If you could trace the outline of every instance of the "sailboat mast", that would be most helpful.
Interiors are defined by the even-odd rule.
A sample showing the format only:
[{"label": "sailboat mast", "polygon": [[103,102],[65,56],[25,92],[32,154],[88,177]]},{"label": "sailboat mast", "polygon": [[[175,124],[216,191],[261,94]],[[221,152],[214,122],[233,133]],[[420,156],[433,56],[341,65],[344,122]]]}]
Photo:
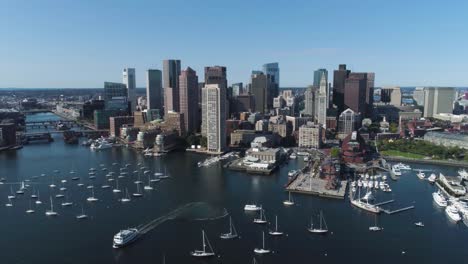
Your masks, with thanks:
[{"label": "sailboat mast", "polygon": [[203,246],[203,253],[206,253],[206,249],[205,238],[204,230],[202,230],[202,234]]},{"label": "sailboat mast", "polygon": [[275,221],[275,228],[277,232],[278,230],[277,219],[277,215],[276,214]]},{"label": "sailboat mast", "polygon": [[229,224],[230,222],[230,234],[234,233],[231,231],[233,231],[232,228],[232,218],[231,217],[229,218],[230,220]]},{"label": "sailboat mast", "polygon": [[265,235],[263,231],[262,234],[262,248],[265,249]]}]

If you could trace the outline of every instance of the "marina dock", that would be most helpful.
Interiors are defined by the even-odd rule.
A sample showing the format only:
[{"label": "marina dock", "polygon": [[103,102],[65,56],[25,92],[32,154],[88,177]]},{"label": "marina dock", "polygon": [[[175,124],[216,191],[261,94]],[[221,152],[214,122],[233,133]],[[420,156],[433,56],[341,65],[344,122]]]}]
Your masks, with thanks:
[{"label": "marina dock", "polygon": [[408,210],[413,209],[416,207],[414,206],[410,206],[406,207],[399,209],[391,211],[387,209],[380,209],[387,214],[393,214],[401,212]]}]

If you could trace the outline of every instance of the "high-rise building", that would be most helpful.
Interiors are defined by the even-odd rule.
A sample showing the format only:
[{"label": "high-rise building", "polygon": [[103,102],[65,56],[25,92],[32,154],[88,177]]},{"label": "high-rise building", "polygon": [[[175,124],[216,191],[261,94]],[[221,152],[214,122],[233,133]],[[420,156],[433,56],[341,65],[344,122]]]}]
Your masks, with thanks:
[{"label": "high-rise building", "polygon": [[258,112],[266,113],[272,108],[273,104],[273,97],[271,93],[271,89],[272,83],[270,78],[262,72],[256,74],[252,74],[251,79],[251,92],[254,96],[255,100],[255,111]]},{"label": "high-rise building", "polygon": [[219,87],[223,89],[227,89],[226,67],[222,66],[208,66],[210,67],[205,67],[205,85],[212,84],[217,84],[221,85]]},{"label": "high-rise building", "polygon": [[328,86],[328,71],[325,69],[322,68],[315,71],[314,70],[314,74],[313,85],[318,88],[320,85],[321,80],[323,75],[325,75],[325,80]]},{"label": "high-rise building", "polygon": [[298,146],[302,148],[320,148],[322,144],[322,126],[320,125],[315,125],[315,124],[311,122],[306,122],[308,123],[299,127],[299,141]]},{"label": "high-rise building", "polygon": [[164,103],[165,113],[172,111],[179,112],[179,77],[181,69],[181,60],[163,60],[163,77],[164,99]]},{"label": "high-rise building", "polygon": [[375,73],[371,72],[367,72],[366,75],[367,73],[366,79],[367,77],[366,92],[366,110],[365,117],[369,118],[370,116],[371,118],[371,114],[373,111],[374,96],[375,80]]},{"label": "high-rise building", "polygon": [[149,69],[146,73],[146,81],[147,85],[146,89],[147,105],[147,109],[157,109],[162,110],[163,99],[162,86],[162,73],[160,70],[154,69]]},{"label": "high-rise building", "polygon": [[203,107],[202,112],[203,116],[202,119],[205,124],[201,127],[207,131],[201,133],[207,136],[207,151],[210,152],[220,153],[224,151],[226,146],[226,126],[225,122],[226,110],[226,94],[225,96],[226,89],[219,84],[206,84],[202,91],[202,96],[203,100],[202,107]]},{"label": "high-rise building", "polygon": [[328,87],[326,78],[325,73],[322,73],[321,81],[320,81],[318,93],[316,97],[316,102],[317,110],[315,114],[315,118],[316,118],[318,124],[324,126],[322,127],[326,128],[326,120],[327,116],[328,100],[327,89]]},{"label": "high-rise building", "polygon": [[243,83],[235,83],[233,84],[232,85],[232,96],[238,96],[244,94],[243,87]]},{"label": "high-rise building", "polygon": [[333,84],[333,102],[337,107],[339,112],[343,111],[345,107],[344,102],[345,82],[348,77],[351,71],[346,69],[346,64],[339,64],[339,69],[334,71]]},{"label": "high-rise building", "polygon": [[434,117],[434,115],[442,113],[453,113],[453,106],[455,99],[455,88],[449,87],[424,87],[424,117]]},{"label": "high-rise building", "polygon": [[127,96],[128,100],[130,103],[130,111],[134,111],[135,110],[137,105],[136,96],[136,88],[135,69],[133,68],[125,68],[123,71],[123,82],[126,86],[127,90]]},{"label": "high-rise building", "polygon": [[367,73],[350,73],[348,78],[345,80],[344,105],[345,107],[349,108],[355,112],[360,114],[366,117],[367,109],[366,99],[367,81]]},{"label": "high-rise building", "polygon": [[315,100],[316,88],[312,85],[308,87],[304,93],[304,109],[303,114],[306,116],[315,117]]},{"label": "high-rise building", "polygon": [[424,104],[424,87],[416,87],[413,93],[413,98],[417,105],[419,106],[423,106]]},{"label": "high-rise building", "polygon": [[361,120],[361,116],[359,113],[355,113],[352,109],[348,108],[340,114],[338,124],[338,133],[340,138],[342,139],[354,131],[356,131],[360,126]]},{"label": "high-rise building", "polygon": [[400,87],[382,87],[381,90],[381,102],[396,106],[401,106],[402,96],[401,92]]},{"label": "high-rise building", "polygon": [[127,90],[127,85],[122,83],[106,82],[104,84],[104,92],[105,108],[108,109],[128,109],[128,102],[127,97],[128,95]]},{"label": "high-rise building", "polygon": [[189,67],[186,70],[182,71],[179,77],[179,81],[180,101],[179,100],[180,112],[184,117],[185,132],[189,133],[198,131],[199,118],[198,103],[198,77],[195,71]]},{"label": "high-rise building", "polygon": [[280,79],[280,71],[278,63],[268,63],[263,65],[263,73],[271,78],[271,82],[272,84],[270,88],[271,95],[271,99],[279,95]]}]

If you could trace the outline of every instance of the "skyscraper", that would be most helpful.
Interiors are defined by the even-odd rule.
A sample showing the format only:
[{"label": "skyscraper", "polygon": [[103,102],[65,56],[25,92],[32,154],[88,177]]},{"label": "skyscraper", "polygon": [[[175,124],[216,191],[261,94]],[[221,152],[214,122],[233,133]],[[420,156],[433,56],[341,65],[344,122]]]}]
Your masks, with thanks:
[{"label": "skyscraper", "polygon": [[127,90],[127,94],[128,100],[130,103],[130,110],[133,111],[136,109],[137,104],[135,91],[136,87],[135,70],[134,68],[125,68],[123,71],[123,82],[126,86]]},{"label": "skyscraper", "polygon": [[317,107],[316,116],[317,123],[321,125],[325,128],[326,128],[326,122],[328,103],[327,96],[327,89],[328,87],[325,74],[326,73],[322,73],[322,75],[319,87],[318,93],[316,97],[316,103]]},{"label": "skyscraper", "polygon": [[386,103],[388,103],[395,106],[401,106],[402,97],[400,87],[382,87],[381,90],[381,102]]},{"label": "skyscraper", "polygon": [[232,84],[232,95],[234,96],[238,96],[244,94],[243,87],[243,83],[236,83]]},{"label": "skyscraper", "polygon": [[179,77],[181,69],[181,64],[180,60],[163,60],[163,76],[164,98],[164,102],[165,114],[169,111],[179,112]]},{"label": "skyscraper", "polygon": [[367,106],[366,113],[365,117],[371,117],[371,114],[373,109],[374,97],[375,77],[375,73],[371,72],[366,72],[367,76],[366,95],[366,102]]},{"label": "skyscraper", "polygon": [[434,117],[434,115],[441,113],[453,113],[453,106],[455,99],[455,88],[449,87],[424,87],[424,117]]},{"label": "skyscraper", "polygon": [[255,111],[258,112],[266,113],[272,108],[273,104],[273,96],[271,92],[271,87],[272,85],[271,80],[272,80],[269,76],[264,74],[263,72],[258,72],[260,73],[252,74],[251,79],[251,92],[254,96],[255,100]]},{"label": "skyscraper", "polygon": [[325,79],[328,86],[328,71],[325,69],[321,68],[315,71],[314,70],[314,75],[313,84],[315,87],[319,87],[322,77],[323,73],[325,75]]},{"label": "skyscraper", "polygon": [[162,86],[162,73],[160,70],[154,69],[149,69],[146,73],[146,81],[147,85],[146,89],[147,103],[147,109],[157,109],[162,110],[163,99]]},{"label": "skyscraper", "polygon": [[263,71],[265,75],[270,76],[272,85],[271,84],[270,90],[271,88],[271,98],[277,97],[279,93],[280,81],[280,71],[278,63],[268,63],[263,65]]},{"label": "skyscraper", "polygon": [[311,85],[306,90],[304,96],[305,97],[304,106],[305,106],[303,114],[307,116],[314,117],[315,117],[315,95],[316,89],[315,87]]},{"label": "skyscraper", "polygon": [[210,67],[205,67],[205,85],[210,84],[219,84],[221,89],[227,89],[227,88],[226,67],[222,66],[208,66]]},{"label": "skyscraper", "polygon": [[126,112],[128,108],[128,92],[127,85],[123,83],[105,82],[104,85],[104,92],[105,108],[108,109],[112,109],[116,110],[119,109],[125,109]]},{"label": "skyscraper", "polygon": [[367,73],[350,73],[348,78],[345,81],[344,106],[365,117],[367,113],[366,95],[367,87]]},{"label": "skyscraper", "polygon": [[337,105],[338,111],[340,114],[344,109],[345,108],[344,104],[345,82],[348,77],[350,73],[350,71],[346,69],[346,64],[339,64],[339,69],[334,71],[333,86],[333,104]]},{"label": "skyscraper", "polygon": [[357,130],[360,126],[361,119],[361,115],[348,108],[340,114],[339,118],[338,127],[339,137],[342,138],[346,137],[346,136],[352,132]]},{"label": "skyscraper", "polygon": [[195,132],[197,131],[199,122],[198,99],[198,77],[195,71],[188,66],[187,69],[181,72],[179,77],[180,99],[179,98],[180,113],[183,114],[184,118],[185,131],[188,133]]},{"label": "skyscraper", "polygon": [[207,138],[207,148],[208,152],[214,152],[219,153],[224,151],[226,146],[226,126],[225,122],[226,110],[226,94],[225,96],[226,89],[224,89],[218,84],[206,84],[202,91],[203,102],[202,106],[204,109],[202,110],[203,116],[202,120],[206,123],[201,127],[207,131],[201,134],[205,134]]}]

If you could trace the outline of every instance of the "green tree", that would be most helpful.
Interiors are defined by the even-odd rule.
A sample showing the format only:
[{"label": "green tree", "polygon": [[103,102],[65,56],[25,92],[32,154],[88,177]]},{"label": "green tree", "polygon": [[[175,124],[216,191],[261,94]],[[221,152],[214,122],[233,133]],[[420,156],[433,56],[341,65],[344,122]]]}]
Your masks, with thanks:
[{"label": "green tree", "polygon": [[331,157],[335,158],[339,157],[340,149],[337,147],[333,147],[332,149],[331,147],[331,151],[330,153]]},{"label": "green tree", "polygon": [[395,123],[390,123],[389,129],[391,133],[397,133],[398,131],[398,125]]}]

